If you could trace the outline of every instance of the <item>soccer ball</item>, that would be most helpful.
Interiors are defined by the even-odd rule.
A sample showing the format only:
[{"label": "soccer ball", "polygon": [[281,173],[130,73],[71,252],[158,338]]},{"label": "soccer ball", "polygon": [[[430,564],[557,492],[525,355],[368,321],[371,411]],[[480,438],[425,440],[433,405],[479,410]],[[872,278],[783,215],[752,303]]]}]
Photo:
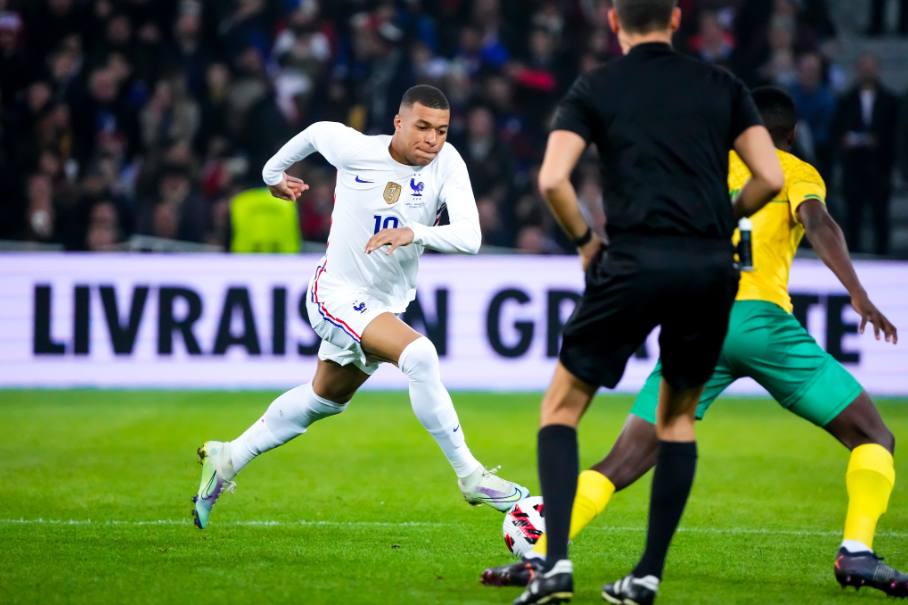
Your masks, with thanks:
[{"label": "soccer ball", "polygon": [[539,538],[545,531],[545,526],[543,508],[543,499],[539,496],[525,498],[514,505],[506,514],[503,526],[504,540],[511,553],[517,557],[521,557],[532,550]]}]

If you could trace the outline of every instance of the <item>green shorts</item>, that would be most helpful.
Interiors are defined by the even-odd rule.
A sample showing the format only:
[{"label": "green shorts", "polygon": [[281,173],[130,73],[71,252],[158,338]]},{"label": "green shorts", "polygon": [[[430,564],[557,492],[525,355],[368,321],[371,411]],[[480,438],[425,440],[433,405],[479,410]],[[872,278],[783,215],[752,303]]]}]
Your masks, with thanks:
[{"label": "green shorts", "polygon": [[[786,409],[819,426],[825,426],[862,393],[862,387],[847,370],[819,346],[795,318],[773,303],[761,301],[736,301],[733,306],[728,331],[717,366],[702,395],[696,417],[702,419],[711,403],[734,381],[742,377],[750,377],[762,386]],[[631,413],[654,424],[662,374],[660,360],[634,403]]]}]

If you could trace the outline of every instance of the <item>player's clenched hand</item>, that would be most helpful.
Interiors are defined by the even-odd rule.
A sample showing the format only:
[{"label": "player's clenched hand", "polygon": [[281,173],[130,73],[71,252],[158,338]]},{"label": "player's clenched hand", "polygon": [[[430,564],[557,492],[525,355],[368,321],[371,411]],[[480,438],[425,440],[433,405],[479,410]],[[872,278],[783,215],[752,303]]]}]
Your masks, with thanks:
[{"label": "player's clenched hand", "polygon": [[274,197],[291,201],[295,201],[301,194],[309,188],[308,184],[305,184],[301,179],[290,176],[284,173],[282,182],[276,185],[269,185],[268,189]]},{"label": "player's clenched hand", "polygon": [[390,245],[390,249],[385,254],[390,255],[397,247],[409,245],[414,241],[414,232],[408,227],[402,228],[384,229],[380,231],[371,238],[367,244],[365,250],[366,254],[370,254],[374,251],[386,245]]},{"label": "player's clenched hand", "polygon": [[597,234],[593,233],[592,235],[592,239],[579,249],[578,250],[579,256],[580,254],[583,270],[585,271],[598,252],[606,247],[604,242]]},{"label": "player's clenched hand", "polygon": [[884,334],[886,342],[897,343],[897,329],[874,305],[865,292],[852,297],[852,305],[861,317],[861,323],[859,329],[859,333],[863,334],[867,323],[872,323],[876,339],[880,341],[880,332]]}]

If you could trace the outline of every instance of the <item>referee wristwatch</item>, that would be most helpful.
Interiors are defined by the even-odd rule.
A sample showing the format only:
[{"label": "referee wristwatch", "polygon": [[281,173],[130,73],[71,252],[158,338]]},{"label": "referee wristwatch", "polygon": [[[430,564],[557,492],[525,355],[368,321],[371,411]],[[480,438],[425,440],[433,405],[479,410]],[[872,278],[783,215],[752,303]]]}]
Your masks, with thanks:
[{"label": "referee wristwatch", "polygon": [[572,240],[572,244],[577,248],[581,248],[591,241],[593,236],[593,232],[591,227],[588,227],[585,233],[581,236]]}]

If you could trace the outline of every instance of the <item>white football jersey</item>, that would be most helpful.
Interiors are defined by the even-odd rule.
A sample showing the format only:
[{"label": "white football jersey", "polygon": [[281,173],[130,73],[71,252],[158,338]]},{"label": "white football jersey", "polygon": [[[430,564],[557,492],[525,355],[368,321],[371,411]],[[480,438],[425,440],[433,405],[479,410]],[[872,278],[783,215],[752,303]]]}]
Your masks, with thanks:
[{"label": "white football jersey", "polygon": [[[320,122],[310,126],[287,143],[264,167],[263,178],[266,184],[275,185],[281,182],[284,170],[317,150],[337,169],[335,200],[324,270],[318,288],[363,290],[382,301],[395,313],[403,312],[415,295],[419,258],[425,248],[446,252],[474,254],[478,252],[481,240],[478,213],[466,165],[455,148],[446,143],[433,161],[425,167],[403,165],[392,159],[389,150],[391,135],[367,136],[339,123]],[[365,248],[368,240],[381,229],[405,227],[412,228],[415,236],[413,244],[399,248],[387,256],[388,246],[366,255]],[[450,225],[436,226],[445,207],[450,217]]]}]

